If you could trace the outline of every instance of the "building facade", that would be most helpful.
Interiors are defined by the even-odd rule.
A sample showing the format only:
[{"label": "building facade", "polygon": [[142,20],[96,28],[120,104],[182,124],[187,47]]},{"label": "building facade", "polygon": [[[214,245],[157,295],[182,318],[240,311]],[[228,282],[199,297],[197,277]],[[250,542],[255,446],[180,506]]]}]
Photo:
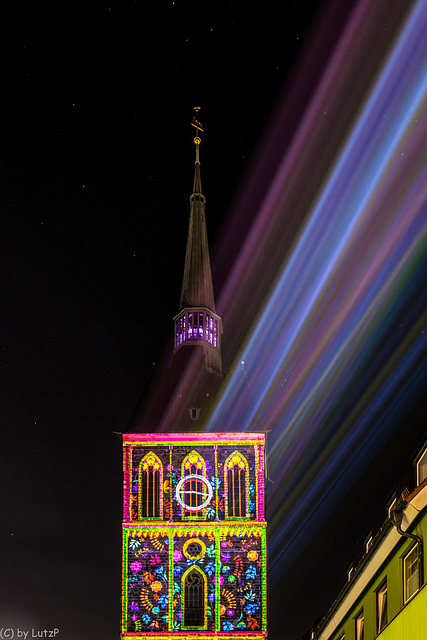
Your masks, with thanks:
[{"label": "building facade", "polygon": [[390,505],[388,518],[376,535],[367,539],[365,553],[358,565],[349,571],[348,581],[327,614],[311,633],[312,640],[420,640],[427,638],[427,564],[424,544],[427,536],[427,449],[424,445],[415,463],[416,486],[412,492],[407,491]]},{"label": "building facade", "polygon": [[266,526],[264,510],[264,474],[265,436],[261,432],[207,433],[203,431],[209,414],[209,406],[222,379],[221,343],[222,319],[216,314],[206,230],[205,203],[201,185],[199,149],[201,125],[197,120],[192,120],[197,129],[195,170],[180,307],[174,321],[174,344],[171,370],[158,372],[149,394],[141,400],[123,437],[123,468],[124,476],[122,617],[121,638],[146,639],[174,638],[184,640],[263,638],[267,637],[266,594]]}]

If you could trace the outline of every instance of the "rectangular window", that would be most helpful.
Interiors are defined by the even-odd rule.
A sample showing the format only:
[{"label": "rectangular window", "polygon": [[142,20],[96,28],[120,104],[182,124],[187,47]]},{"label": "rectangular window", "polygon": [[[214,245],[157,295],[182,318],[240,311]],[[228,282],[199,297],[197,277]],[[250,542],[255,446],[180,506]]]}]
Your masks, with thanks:
[{"label": "rectangular window", "polygon": [[388,620],[387,605],[387,581],[385,580],[378,589],[376,593],[376,599],[377,621],[377,633],[380,633],[384,629],[387,624]]},{"label": "rectangular window", "polygon": [[355,640],[364,640],[364,614],[363,610],[356,616],[355,621]]},{"label": "rectangular window", "polygon": [[404,602],[406,603],[419,589],[419,563],[418,544],[416,544],[408,554],[404,557]]},{"label": "rectangular window", "polygon": [[426,449],[421,456],[417,462],[417,484],[420,485],[427,477],[427,449]]},{"label": "rectangular window", "polygon": [[[189,340],[193,339],[193,315],[191,312],[188,317],[188,338]],[[197,314],[195,317],[197,318]]]},{"label": "rectangular window", "polygon": [[179,346],[184,342],[185,338],[185,316],[183,316],[176,320],[175,327],[175,347]]}]

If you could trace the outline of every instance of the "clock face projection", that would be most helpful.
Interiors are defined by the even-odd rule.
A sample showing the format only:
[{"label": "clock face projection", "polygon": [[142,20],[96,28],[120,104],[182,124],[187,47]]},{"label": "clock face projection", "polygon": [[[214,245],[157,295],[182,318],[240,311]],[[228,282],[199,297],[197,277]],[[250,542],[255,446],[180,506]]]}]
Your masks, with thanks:
[{"label": "clock face projection", "polygon": [[212,486],[208,480],[202,476],[197,474],[190,474],[183,477],[179,482],[176,488],[176,497],[181,506],[188,511],[199,511],[205,508],[211,501],[213,494]]}]

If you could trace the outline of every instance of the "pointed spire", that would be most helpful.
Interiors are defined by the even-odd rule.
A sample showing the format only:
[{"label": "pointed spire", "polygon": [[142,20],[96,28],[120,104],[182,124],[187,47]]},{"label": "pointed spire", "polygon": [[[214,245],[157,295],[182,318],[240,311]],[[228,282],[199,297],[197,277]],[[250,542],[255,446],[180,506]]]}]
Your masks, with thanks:
[{"label": "pointed spire", "polygon": [[196,148],[195,173],[193,187],[193,195],[197,193],[198,194],[202,195],[201,174],[200,168],[199,151],[199,146],[197,143]]},{"label": "pointed spire", "polygon": [[[199,131],[204,132],[201,124],[196,118],[196,116],[193,116],[192,125],[197,129],[197,134],[194,140],[196,147],[195,172],[193,187],[193,196],[197,194],[202,196],[201,174],[200,171],[200,158],[199,147],[201,140],[199,136]],[[195,107],[196,114],[200,109],[200,107]],[[204,198],[202,202],[205,202]],[[192,202],[192,199],[189,200]]]},{"label": "pointed spire", "polygon": [[[197,134],[194,140],[196,147],[195,172],[193,186],[193,192],[190,198],[190,213],[184,271],[178,315],[175,318],[174,358],[176,362],[183,356],[182,347],[188,347],[184,350],[189,355],[188,346],[202,351],[205,370],[218,376],[222,376],[221,349],[222,319],[215,314],[215,304],[205,214],[205,198],[202,192],[200,168],[200,141],[199,132],[203,130],[199,121],[194,116],[192,124],[197,130]],[[175,359],[179,351],[180,357]]]},{"label": "pointed spire", "polygon": [[[187,307],[205,307],[215,312],[215,305],[207,233],[205,214],[205,198],[202,192],[200,165],[200,156],[199,147],[201,140],[198,134],[194,140],[196,147],[195,172],[193,186],[193,192],[190,198],[190,214],[184,272],[180,302],[180,310]],[[197,128],[197,132],[203,131],[199,122],[193,118],[192,124]]]}]

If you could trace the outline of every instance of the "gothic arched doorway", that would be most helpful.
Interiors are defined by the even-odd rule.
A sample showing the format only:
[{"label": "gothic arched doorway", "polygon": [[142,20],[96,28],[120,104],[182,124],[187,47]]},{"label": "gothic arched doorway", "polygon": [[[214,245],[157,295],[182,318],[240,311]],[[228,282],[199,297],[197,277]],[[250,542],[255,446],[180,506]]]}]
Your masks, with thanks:
[{"label": "gothic arched doorway", "polygon": [[205,577],[199,569],[194,567],[183,576],[183,601],[182,616],[183,628],[198,628],[203,629],[205,626]]}]

